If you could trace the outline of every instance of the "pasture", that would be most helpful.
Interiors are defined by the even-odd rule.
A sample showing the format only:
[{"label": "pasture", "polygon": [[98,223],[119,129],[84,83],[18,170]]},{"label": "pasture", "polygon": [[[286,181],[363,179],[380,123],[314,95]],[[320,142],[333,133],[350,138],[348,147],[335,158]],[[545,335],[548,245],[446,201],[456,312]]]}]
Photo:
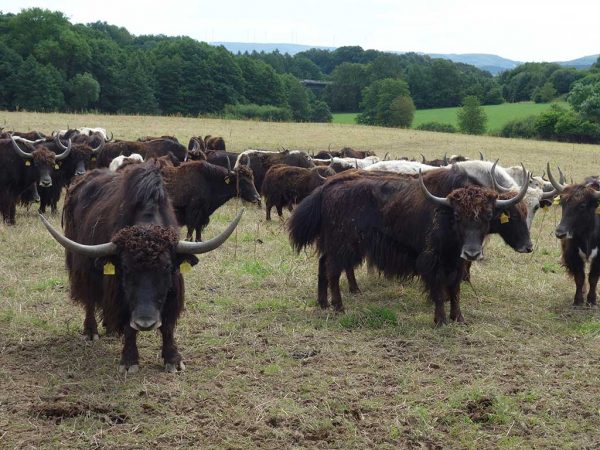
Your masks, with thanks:
[{"label": "pasture", "polygon": [[[219,250],[200,256],[200,263],[186,276],[186,307],[175,333],[188,370],[173,375],[163,372],[158,333],[139,334],[140,372],[126,377],[117,373],[121,340],[105,335],[93,343],[82,340],[83,310],[69,302],[63,250],[42,227],[34,208],[17,210],[17,227],[0,226],[0,384],[0,447],[83,448],[178,447],[191,448],[523,448],[556,447],[594,448],[600,446],[600,314],[597,309],[572,309],[574,286],[560,265],[560,245],[552,233],[561,213],[558,207],[537,214],[532,227],[533,254],[516,254],[495,235],[488,243],[485,260],[472,266],[472,286],[462,285],[462,308],[467,324],[433,328],[432,311],[417,282],[400,283],[357,269],[357,278],[363,294],[350,295],[342,277],[345,315],[316,309],[317,260],[311,252],[293,254],[284,225],[278,221],[264,222],[264,211],[249,205],[237,231]],[[479,151],[507,166],[522,162],[539,175],[547,160],[577,180],[598,170],[600,147],[331,124],[288,124],[160,117],[1,113],[0,119],[9,128],[50,130],[79,125],[104,126],[120,139],[150,134],[174,134],[184,143],[194,134],[222,135],[233,152],[247,148],[320,150],[345,146],[375,150],[378,155],[435,156],[458,153],[477,159]],[[234,199],[214,214],[203,237],[209,238],[222,230],[242,205]]]},{"label": "pasture", "polygon": [[[532,115],[537,115],[545,111],[550,107],[551,103],[539,104],[531,102],[523,102],[519,103],[505,103],[498,105],[486,105],[482,107],[488,117],[487,128],[488,133],[498,132],[508,122],[517,119],[523,119]],[[424,123],[435,122],[449,124],[457,127],[457,111],[461,108],[454,107],[452,108],[442,108],[418,110],[415,113],[412,129]],[[337,113],[333,115],[333,123],[348,124],[354,124],[356,119],[357,113]],[[557,102],[564,107],[568,107],[567,102]]]}]

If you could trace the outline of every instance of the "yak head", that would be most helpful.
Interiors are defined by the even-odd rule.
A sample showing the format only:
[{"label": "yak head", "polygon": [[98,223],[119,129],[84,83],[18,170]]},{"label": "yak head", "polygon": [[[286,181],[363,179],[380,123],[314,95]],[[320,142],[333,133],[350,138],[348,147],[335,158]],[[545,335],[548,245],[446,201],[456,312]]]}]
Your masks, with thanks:
[{"label": "yak head", "polygon": [[12,135],[11,139],[14,151],[24,160],[27,166],[32,166],[35,173],[35,181],[41,187],[48,187],[52,186],[52,180],[51,176],[53,172],[58,166],[58,162],[63,160],[68,157],[71,151],[71,143],[69,140],[68,145],[62,153],[56,154],[50,151],[47,147],[40,145],[34,148],[29,148],[31,152],[24,152]]},{"label": "yak head", "polygon": [[198,260],[195,255],[212,251],[221,245],[235,229],[242,215],[243,209],[223,233],[208,241],[193,243],[179,240],[177,228],[157,225],[136,225],[118,230],[110,242],[93,245],[84,245],[68,239],[59,232],[41,215],[42,222],[55,239],[69,251],[95,259],[99,270],[103,270],[104,275],[116,277],[124,304],[129,312],[129,324],[131,328],[140,331],[154,330],[161,326],[163,309],[170,295],[182,295],[179,275],[185,268],[196,264]]},{"label": "yak head", "polygon": [[555,190],[554,192],[560,194],[560,204],[562,208],[562,213],[561,220],[555,231],[556,237],[560,239],[572,239],[575,234],[588,234],[595,228],[596,218],[600,204],[600,186],[596,183],[572,184],[566,185],[556,181],[551,172],[548,164],[547,169],[549,179]]},{"label": "yak head", "polygon": [[230,172],[237,183],[237,193],[242,199],[260,206],[261,204],[261,197],[255,187],[253,173],[249,166],[240,165],[232,171]]},{"label": "yak head", "polygon": [[[527,208],[524,202],[520,202],[501,209],[497,208],[490,226],[490,232],[499,234],[506,244],[507,244],[516,251],[520,253],[529,253],[533,251],[533,245],[531,241],[530,233],[528,223],[528,213]],[[518,194],[514,193],[504,193],[499,195],[499,199],[509,199]]]},{"label": "yak head", "polygon": [[420,171],[419,180],[421,189],[428,200],[439,207],[445,208],[447,212],[452,211],[453,218],[452,223],[460,245],[460,257],[469,261],[479,260],[483,258],[483,243],[485,236],[489,233],[492,220],[503,211],[520,202],[525,196],[527,189],[526,183],[517,195],[509,199],[499,199],[497,193],[491,190],[477,186],[469,186],[453,190],[447,197],[437,197],[430,193],[425,186]]}]

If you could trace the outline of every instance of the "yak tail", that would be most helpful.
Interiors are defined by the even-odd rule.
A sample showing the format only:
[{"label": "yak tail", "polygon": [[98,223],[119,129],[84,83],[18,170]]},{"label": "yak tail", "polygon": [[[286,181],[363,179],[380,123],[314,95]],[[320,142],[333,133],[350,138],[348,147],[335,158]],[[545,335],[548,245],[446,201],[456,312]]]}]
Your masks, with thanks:
[{"label": "yak tail", "polygon": [[288,228],[291,245],[298,253],[305,247],[313,243],[318,237],[320,232],[321,222],[322,186],[316,189],[297,206],[292,213],[288,221]]}]

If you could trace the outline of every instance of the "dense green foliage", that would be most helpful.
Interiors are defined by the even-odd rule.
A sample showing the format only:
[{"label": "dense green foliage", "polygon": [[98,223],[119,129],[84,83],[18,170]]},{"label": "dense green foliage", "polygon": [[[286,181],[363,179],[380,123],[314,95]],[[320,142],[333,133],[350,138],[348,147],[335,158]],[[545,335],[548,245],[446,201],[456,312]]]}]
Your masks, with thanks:
[{"label": "dense green foliage", "polygon": [[433,122],[429,122],[423,123],[414,128],[418,130],[429,131],[449,133],[454,133],[457,131],[455,125],[445,123]]},{"label": "dense green foliage", "polygon": [[[375,81],[368,87],[364,89],[362,106],[363,112],[357,118],[358,123],[394,127],[400,126],[405,127],[410,126],[414,112],[414,105],[410,99],[408,90],[408,86],[406,82],[400,79],[386,78],[386,79]],[[398,100],[403,98],[410,100],[410,105],[412,105],[412,112],[409,117],[398,119],[397,114],[394,116],[392,108],[398,109]],[[411,107],[404,101],[405,105],[400,107],[406,109]]]},{"label": "dense green foliage", "polygon": [[481,107],[480,103],[476,96],[466,96],[463,102],[463,107],[457,111],[458,126],[460,131],[467,134],[483,134],[486,129],[487,117],[484,111]]}]

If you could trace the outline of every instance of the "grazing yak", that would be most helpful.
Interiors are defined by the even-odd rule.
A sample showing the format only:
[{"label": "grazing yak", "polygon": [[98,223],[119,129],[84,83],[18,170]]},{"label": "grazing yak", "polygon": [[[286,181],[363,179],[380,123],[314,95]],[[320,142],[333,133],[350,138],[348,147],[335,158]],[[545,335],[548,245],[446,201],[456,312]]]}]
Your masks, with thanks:
[{"label": "grazing yak", "polygon": [[174,339],[174,328],[184,305],[184,284],[181,272],[198,262],[196,255],[213,250],[222,244],[234,230],[241,217],[242,211],[225,231],[215,238],[203,243],[192,243],[179,240],[179,229],[158,165],[154,160],[115,173],[105,170],[90,171],[69,189],[63,213],[64,236],[41,215],[42,221],[50,233],[66,250],[66,262],[69,273],[71,299],[85,308],[84,335],[91,340],[98,339],[96,311],[100,311],[107,331],[125,335],[119,371],[123,373],[135,373],[139,368],[139,357],[136,342],[138,332],[159,329],[162,336],[162,355],[166,370],[172,372],[185,369]]},{"label": "grazing yak", "polygon": [[201,232],[208,224],[212,213],[226,202],[232,198],[237,197],[252,203],[260,204],[260,196],[255,188],[252,172],[246,165],[237,166],[233,171],[202,161],[191,161],[178,167],[166,165],[162,168],[167,190],[171,199],[179,225],[187,225],[187,239],[191,240],[195,230],[196,241],[201,241]]},{"label": "grazing yak", "polygon": [[[485,236],[492,231],[492,224],[508,212],[510,219],[499,228],[506,241],[519,252],[530,252],[532,247],[525,221],[525,211],[518,204],[526,195],[526,186],[513,198],[499,199],[496,192],[476,185],[461,171],[438,170],[422,175],[417,179],[373,172],[355,171],[336,176],[314,191],[293,212],[288,224],[292,246],[298,251],[314,242],[319,253],[318,290],[318,303],[323,308],[328,307],[327,290],[331,290],[332,304],[336,310],[343,310],[339,279],[342,271],[346,271],[352,290],[358,290],[352,269],[366,260],[386,275],[401,278],[420,277],[435,307],[434,323],[440,325],[446,321],[444,302],[450,299],[452,320],[463,322],[459,304],[460,283],[465,273],[465,263],[483,258],[482,247]],[[446,194],[431,194],[424,182],[435,192],[446,192]]]},{"label": "grazing yak", "polygon": [[123,155],[128,156],[134,153],[142,155],[145,160],[151,158],[165,156],[170,152],[181,162],[188,160],[188,150],[184,145],[169,139],[158,139],[144,142],[132,141],[121,141],[106,143],[96,155],[96,168],[108,168],[112,160],[118,156]]},{"label": "grazing yak", "polygon": [[331,158],[329,166],[337,173],[352,169],[364,169],[373,164],[377,163],[379,160],[379,158],[375,156],[368,156],[362,159],[350,158],[346,157],[342,158],[335,157]]},{"label": "grazing yak", "polygon": [[262,194],[265,198],[266,210],[266,220],[271,221],[271,209],[275,206],[279,217],[283,218],[283,208],[286,207],[292,212],[293,205],[297,204],[312,192],[316,188],[324,183],[327,177],[335,175],[335,171],[328,167],[316,167],[309,169],[284,165],[274,165],[267,172],[264,179],[261,190]]},{"label": "grazing yak", "polygon": [[278,152],[250,149],[243,152],[239,155],[235,163],[234,169],[241,165],[247,165],[253,172],[256,190],[260,192],[265,175],[269,168],[277,164],[283,164],[296,167],[311,168],[315,166],[308,154],[302,151],[292,151],[286,150]]},{"label": "grazing yak", "polygon": [[227,168],[231,171],[231,167],[234,167],[239,156],[239,153],[230,152],[224,151],[210,151],[206,153],[206,158],[209,163],[221,166]]},{"label": "grazing yak", "polygon": [[575,281],[576,289],[573,306],[583,306],[583,297],[585,292],[586,266],[590,265],[588,277],[589,288],[586,300],[589,305],[596,305],[597,301],[596,289],[600,274],[600,259],[598,253],[600,246],[600,184],[592,180],[579,184],[564,185],[556,181],[551,172],[548,164],[547,170],[550,181],[555,188],[554,192],[560,194],[560,203],[562,211],[561,220],[555,231],[556,237],[561,240],[562,256],[563,263],[569,274]]},{"label": "grazing yak", "polygon": [[[63,152],[56,154],[43,145],[33,146],[24,142],[18,143],[15,138],[0,140],[0,209],[4,221],[10,225],[15,225],[16,206],[20,195],[32,185],[36,183],[40,187],[52,187],[52,174],[59,163],[69,156],[71,149],[71,141]],[[27,151],[23,150],[20,146],[24,147]]]},{"label": "grazing yak", "polygon": [[216,136],[206,135],[204,139],[205,146],[207,151],[211,150],[220,151],[225,151],[226,147],[224,139],[220,136]]}]

